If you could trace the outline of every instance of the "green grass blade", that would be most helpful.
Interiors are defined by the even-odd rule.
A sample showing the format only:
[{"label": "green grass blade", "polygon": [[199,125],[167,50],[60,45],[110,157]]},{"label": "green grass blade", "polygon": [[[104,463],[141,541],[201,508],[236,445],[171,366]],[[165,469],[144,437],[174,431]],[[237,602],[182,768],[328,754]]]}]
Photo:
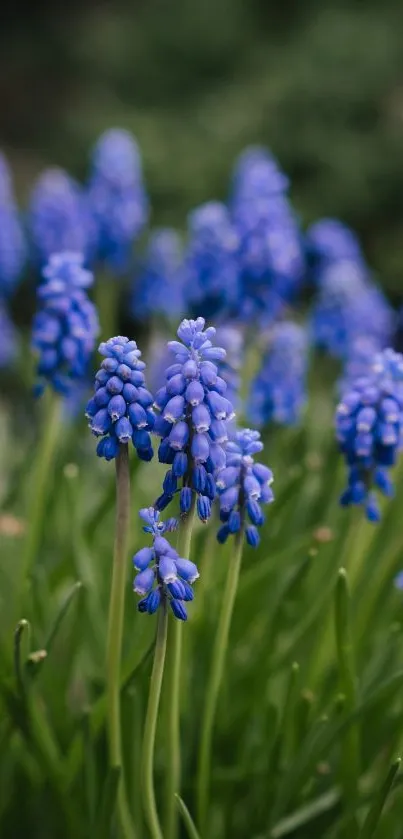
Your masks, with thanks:
[{"label": "green grass blade", "polygon": [[401,761],[399,757],[392,765],[389,770],[384,782],[382,786],[376,795],[372,805],[369,811],[359,834],[359,839],[372,839],[378,826],[385,803],[393,787],[394,781],[400,767]]},{"label": "green grass blade", "polygon": [[186,805],[182,799],[178,794],[175,794],[179,810],[181,814],[188,833],[189,839],[200,839],[200,836],[197,830],[193,820],[188,809]]},{"label": "green grass blade", "polygon": [[101,805],[94,833],[95,839],[110,839],[112,832],[112,826],[116,810],[118,790],[121,772],[121,767],[114,766],[109,768],[105,783],[103,788],[102,795]]},{"label": "green grass blade", "polygon": [[[341,567],[336,585],[335,600],[335,629],[340,688],[345,698],[344,708],[346,713],[353,713],[357,705],[357,692],[350,612],[350,597],[345,569]],[[360,759],[359,732],[357,722],[353,722],[344,735],[341,745],[341,777],[343,789],[344,804],[346,808],[353,810],[357,803],[358,781],[360,773]],[[357,823],[354,815],[346,825],[343,835],[348,839],[355,839],[357,832]]]}]

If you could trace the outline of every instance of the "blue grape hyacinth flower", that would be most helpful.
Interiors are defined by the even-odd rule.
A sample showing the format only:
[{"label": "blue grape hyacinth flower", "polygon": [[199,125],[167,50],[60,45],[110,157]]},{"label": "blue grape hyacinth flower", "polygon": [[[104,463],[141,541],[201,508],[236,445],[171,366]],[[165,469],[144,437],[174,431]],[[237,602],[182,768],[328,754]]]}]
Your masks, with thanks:
[{"label": "blue grape hyacinth flower", "polygon": [[239,239],[238,255],[241,273],[240,315],[244,320],[254,322],[257,316],[263,324],[271,323],[282,311],[285,305],[294,299],[302,284],[305,270],[305,260],[302,236],[297,221],[287,197],[288,179],[282,172],[273,157],[262,149],[252,149],[245,152],[235,166],[230,204],[232,221]]},{"label": "blue grape hyacinth flower", "polygon": [[198,315],[201,311],[209,316],[224,315],[238,306],[240,290],[240,272],[238,256],[238,238],[226,206],[218,201],[210,201],[192,211],[188,219],[189,240],[184,259],[184,279],[188,304]]},{"label": "blue grape hyacinth flower", "polygon": [[120,444],[128,444],[131,440],[140,459],[147,461],[151,460],[153,455],[150,433],[153,427],[155,418],[151,406],[154,399],[145,386],[144,370],[146,365],[140,360],[141,354],[135,341],[118,335],[99,345],[99,353],[105,357],[95,378],[95,392],[93,398],[87,404],[86,415],[89,420],[89,427],[94,435],[101,438],[97,446],[97,455],[109,461],[118,456]]},{"label": "blue grape hyacinth flower", "polygon": [[395,317],[392,308],[379,288],[369,280],[367,270],[359,263],[341,259],[330,264],[322,271],[318,295],[313,307],[311,319],[311,330],[313,341],[317,347],[325,350],[335,358],[346,359],[354,340],[361,335],[369,334],[377,341],[379,349],[383,349],[389,342],[395,329]]},{"label": "blue grape hyacinth flower", "polygon": [[98,318],[95,307],[88,297],[86,290],[92,283],[93,275],[83,267],[83,257],[79,254],[66,252],[53,255],[43,272],[43,282],[38,286],[37,293],[39,309],[33,321],[32,346],[39,356],[37,368],[39,383],[36,391],[38,395],[42,393],[47,383],[61,394],[68,395],[77,380],[82,380],[86,375],[90,359],[99,330]]},{"label": "blue grape hyacinth flower", "polygon": [[261,367],[251,385],[247,408],[247,414],[249,419],[258,425],[264,425],[270,422],[274,422],[283,425],[296,425],[300,419],[303,409],[306,403],[306,382],[308,366],[308,341],[306,332],[304,328],[294,323],[285,321],[277,325],[273,331],[269,349],[264,356]]},{"label": "blue grape hyacinth flower", "polygon": [[5,157],[0,153],[0,297],[5,298],[12,293],[21,275],[26,260],[26,247],[22,228],[17,207],[14,196],[10,170]]},{"label": "blue grape hyacinth flower", "polygon": [[88,200],[95,227],[95,245],[96,257],[118,273],[125,272],[129,266],[132,247],[134,242],[144,228],[149,216],[149,202],[144,188],[140,153],[134,137],[126,130],[114,128],[103,133],[99,138],[92,152],[90,181],[88,187]]},{"label": "blue grape hyacinth flower", "polygon": [[139,550],[133,557],[133,564],[137,572],[133,585],[134,591],[142,597],[138,605],[139,612],[155,613],[159,607],[169,603],[173,614],[178,620],[186,621],[188,616],[185,603],[194,600],[194,594],[192,585],[199,576],[197,566],[187,558],[180,557],[164,535],[176,529],[179,522],[175,519],[170,519],[165,522],[160,521],[160,513],[154,507],[140,509],[139,515],[145,523],[143,527],[144,532],[151,534],[153,541],[152,547],[145,547]]},{"label": "blue grape hyacinth flower", "polygon": [[365,265],[364,258],[359,240],[353,230],[339,220],[331,218],[322,218],[311,225],[306,234],[306,247],[308,260],[315,282],[320,281],[321,271],[334,261],[346,260]]},{"label": "blue grape hyacinth flower", "polygon": [[161,228],[153,231],[149,239],[146,254],[132,293],[132,314],[135,319],[148,318],[156,314],[162,314],[168,317],[179,317],[185,309],[183,273],[182,266],[182,244],[180,236],[173,228]]},{"label": "blue grape hyacinth flower", "polygon": [[180,493],[180,508],[182,515],[190,512],[195,496],[197,500],[197,512],[200,519],[205,522],[211,515],[211,505],[216,493],[215,482],[215,471],[225,465],[225,452],[223,447],[228,439],[227,421],[234,417],[233,406],[226,396],[227,386],[217,369],[217,363],[225,359],[225,349],[214,346],[212,341],[216,331],[213,327],[205,328],[205,319],[200,317],[195,320],[183,320],[178,329],[177,334],[180,341],[170,341],[167,346],[175,355],[175,362],[166,370],[166,383],[156,394],[154,406],[161,412],[155,421],[154,432],[162,438],[159,447],[159,461],[171,465],[164,479],[163,492],[155,504],[162,511],[171,501],[176,493]]},{"label": "blue grape hyacinth flower", "polygon": [[255,200],[259,198],[265,199],[287,192],[289,185],[289,179],[282,171],[275,157],[264,147],[252,146],[246,148],[237,159],[233,170],[231,188],[231,201],[237,203],[241,201]]},{"label": "blue grape hyacinth flower", "polygon": [[388,471],[396,463],[403,444],[403,356],[388,348],[374,356],[372,365],[366,376],[359,378],[345,391],[336,411],[336,435],[340,450],[343,454],[348,468],[348,484],[340,500],[342,506],[363,505],[368,519],[373,522],[379,521],[380,513],[374,489],[378,489],[382,493],[387,496],[393,495],[393,485]]},{"label": "blue grape hyacinth flower", "polygon": [[36,261],[41,265],[46,264],[53,254],[67,251],[83,254],[86,262],[90,259],[93,246],[93,227],[85,195],[80,185],[62,169],[57,167],[47,169],[38,177],[31,194],[28,221],[29,232]]},{"label": "blue grape hyacinth flower", "polygon": [[254,462],[254,455],[264,449],[258,431],[247,429],[241,429],[236,432],[235,438],[228,443],[226,449],[226,466],[218,473],[216,483],[219,496],[220,518],[223,523],[217,534],[217,538],[220,543],[224,543],[230,535],[238,534],[244,528],[246,540],[250,546],[257,547],[260,540],[258,529],[264,523],[265,517],[260,505],[270,503],[275,499],[271,487],[273,479],[272,471],[263,464]]},{"label": "blue grape hyacinth flower", "polygon": [[4,304],[0,301],[0,369],[8,367],[14,360],[17,354],[18,347],[17,332]]}]

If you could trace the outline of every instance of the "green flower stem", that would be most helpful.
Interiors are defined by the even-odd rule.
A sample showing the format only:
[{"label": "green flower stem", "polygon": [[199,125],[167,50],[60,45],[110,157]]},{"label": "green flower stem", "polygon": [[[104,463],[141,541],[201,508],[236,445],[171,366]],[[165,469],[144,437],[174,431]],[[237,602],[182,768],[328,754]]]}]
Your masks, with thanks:
[{"label": "green flower stem", "polygon": [[[180,697],[181,675],[182,645],[182,621],[174,620],[168,645],[169,663],[169,683],[167,687],[168,715],[168,762],[166,778],[166,803],[164,839],[175,839],[178,831],[178,810],[175,795],[180,793],[181,779],[181,750],[180,727]],[[192,507],[187,516],[181,520],[179,531],[177,549],[180,556],[190,559],[190,550],[195,511],[195,499],[193,499]]]},{"label": "green flower stem", "polygon": [[[346,572],[344,568],[340,568],[335,595],[335,628],[340,687],[345,699],[345,710],[347,714],[355,712],[357,705],[357,689],[350,614],[350,597]],[[343,835],[347,839],[356,839],[358,827],[354,812],[358,798],[358,784],[360,773],[360,754],[359,731],[356,723],[353,723],[344,735],[341,746],[342,781],[345,807],[353,813],[346,823]]]},{"label": "green flower stem", "polygon": [[209,529],[206,535],[202,556],[199,568],[200,570],[200,577],[197,588],[197,598],[195,602],[195,607],[193,613],[193,619],[197,620],[203,616],[204,603],[207,595],[211,587],[214,568],[215,546],[217,543],[216,535],[219,524],[215,508],[213,505],[213,511],[209,525]]},{"label": "green flower stem", "polygon": [[218,698],[224,670],[225,658],[227,650],[230,627],[237,591],[242,558],[244,535],[244,527],[242,527],[236,538],[235,551],[229,562],[226,582],[212,656],[211,668],[206,690],[206,697],[202,722],[198,766],[197,787],[198,825],[201,835],[207,835],[205,829],[209,795],[212,736]]},{"label": "green flower stem", "polygon": [[46,414],[46,420],[44,424],[43,431],[37,450],[34,464],[27,519],[27,531],[23,554],[21,570],[20,601],[19,607],[22,612],[27,588],[30,581],[34,564],[36,560],[43,530],[44,521],[46,514],[46,504],[49,493],[52,468],[59,432],[61,408],[61,398],[49,392],[44,399]]},{"label": "green flower stem", "polygon": [[145,725],[142,758],[143,795],[145,816],[152,839],[163,839],[163,834],[161,828],[156,806],[153,775],[155,738],[163,675],[167,642],[168,618],[167,603],[163,602],[158,613],[158,619],[156,641]]},{"label": "green flower stem", "polygon": [[[120,682],[126,575],[126,562],[128,547],[130,512],[130,479],[128,445],[121,445],[116,461],[116,523],[114,553],[108,624],[106,673],[107,687],[107,712],[110,766],[113,770],[117,766],[122,770],[121,722],[120,703]],[[118,790],[118,809],[120,826],[124,839],[133,839],[134,832],[125,792],[123,772],[121,771]]]}]

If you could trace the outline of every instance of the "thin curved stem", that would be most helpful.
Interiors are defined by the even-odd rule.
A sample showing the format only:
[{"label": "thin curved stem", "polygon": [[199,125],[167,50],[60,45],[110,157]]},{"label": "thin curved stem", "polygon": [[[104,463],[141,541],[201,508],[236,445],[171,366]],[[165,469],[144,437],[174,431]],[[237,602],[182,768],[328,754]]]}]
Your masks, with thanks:
[{"label": "thin curved stem", "polygon": [[118,790],[118,809],[120,826],[124,839],[133,839],[134,831],[126,798],[122,760],[120,694],[120,680],[126,577],[126,560],[128,548],[130,513],[130,479],[128,445],[121,445],[116,461],[116,522],[112,580],[109,609],[106,664],[107,692],[107,711],[110,767],[120,767],[121,771]]},{"label": "thin curved stem", "polygon": [[27,532],[24,547],[21,571],[20,600],[19,608],[23,609],[27,586],[30,581],[34,564],[36,560],[42,534],[46,510],[46,505],[49,489],[49,484],[57,441],[60,423],[61,401],[60,397],[52,394],[46,394],[48,409],[42,435],[37,449],[30,492],[30,505],[27,517]]},{"label": "thin curved stem", "polygon": [[242,558],[244,534],[244,528],[242,527],[236,538],[235,552],[229,563],[225,588],[223,595],[221,610],[214,643],[210,673],[207,685],[206,694],[202,724],[198,764],[197,785],[198,824],[201,835],[206,835],[205,828],[209,795],[212,740],[213,729],[217,705],[223,674],[231,622],[237,591]]},{"label": "thin curved stem", "polygon": [[154,751],[156,730],[167,643],[168,619],[167,605],[164,600],[159,610],[154,658],[144,732],[142,760],[143,795],[145,816],[152,839],[164,839],[157,811],[154,788]]},{"label": "thin curved stem", "polygon": [[[181,751],[180,728],[180,695],[182,648],[182,635],[183,627],[181,621],[175,620],[172,629],[168,646],[169,652],[169,683],[167,691],[168,703],[168,763],[166,781],[165,839],[176,839],[178,828],[178,812],[175,794],[180,793],[181,779]],[[180,556],[190,559],[190,551],[195,509],[194,499],[190,512],[180,523],[177,549]]]}]

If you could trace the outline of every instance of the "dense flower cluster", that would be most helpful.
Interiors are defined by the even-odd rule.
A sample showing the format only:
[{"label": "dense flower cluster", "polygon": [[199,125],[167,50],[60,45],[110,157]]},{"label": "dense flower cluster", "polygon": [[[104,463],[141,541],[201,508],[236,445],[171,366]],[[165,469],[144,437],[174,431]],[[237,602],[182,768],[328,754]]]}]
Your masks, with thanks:
[{"label": "dense flower cluster", "polygon": [[16,330],[5,307],[0,300],[0,368],[4,368],[11,364],[15,357],[17,352],[17,335]]},{"label": "dense flower cluster", "polygon": [[[264,449],[259,432],[248,429],[241,429],[236,432],[235,439],[228,442],[226,450],[226,466],[219,473],[216,480],[217,490],[219,494],[220,518],[223,523],[217,534],[218,541],[223,544],[230,535],[240,533],[244,527],[246,539],[249,545],[255,547],[259,544],[260,538],[257,528],[264,524],[264,515],[261,508],[262,503],[270,503],[275,499],[271,487],[273,476],[271,470],[263,464],[254,462],[254,455]],[[250,523],[246,524],[247,518]]]},{"label": "dense flower cluster", "polygon": [[182,243],[179,235],[173,228],[162,228],[154,231],[149,238],[147,252],[132,294],[132,311],[134,318],[138,319],[151,316],[155,314],[163,314],[169,317],[179,316],[185,308],[182,263]]},{"label": "dense flower cluster", "polygon": [[213,346],[212,339],[216,330],[212,327],[205,329],[205,319],[200,317],[195,320],[183,320],[177,332],[180,341],[172,341],[167,345],[175,355],[176,361],[166,370],[166,384],[156,394],[155,407],[161,412],[155,423],[154,431],[162,438],[159,448],[159,460],[172,466],[165,476],[162,494],[155,504],[161,511],[169,504],[176,492],[180,491],[180,508],[182,513],[189,513],[195,493],[197,497],[197,510],[200,520],[205,521],[210,517],[212,501],[215,495],[215,472],[225,464],[225,452],[223,448],[228,436],[226,421],[234,416],[233,408],[226,396],[227,384],[218,374],[216,363],[225,359],[225,349]]},{"label": "dense flower cluster", "polygon": [[403,356],[388,348],[375,356],[371,367],[366,376],[358,379],[344,393],[336,413],[336,432],[339,445],[348,465],[348,485],[341,498],[341,505],[361,504],[365,506],[367,518],[371,521],[379,521],[380,512],[372,487],[378,488],[385,495],[393,495],[393,484],[387,471],[395,464],[403,442]]},{"label": "dense flower cluster", "polygon": [[68,394],[75,380],[80,380],[85,376],[99,330],[98,320],[95,308],[87,295],[86,290],[93,282],[93,275],[83,268],[83,257],[79,254],[67,252],[53,255],[48,265],[42,272],[44,281],[38,286],[37,295],[40,308],[33,321],[32,345],[39,355],[37,370],[40,381],[36,392],[41,393],[47,383],[60,393]]},{"label": "dense flower cluster", "polygon": [[254,423],[261,425],[271,422],[287,425],[293,425],[299,421],[301,413],[306,401],[306,381],[308,362],[308,344],[306,332],[303,328],[292,322],[279,323],[273,330],[271,344],[263,359],[261,368],[252,383],[248,403],[248,416]]},{"label": "dense flower cluster", "polygon": [[227,312],[238,304],[240,288],[239,281],[238,239],[225,205],[217,201],[211,201],[197,208],[190,214],[188,223],[189,231],[189,241],[185,255],[184,272],[188,303],[198,314],[201,310],[209,316]]},{"label": "dense flower cluster", "polygon": [[233,223],[240,242],[238,255],[241,273],[241,312],[246,319],[253,319],[256,315],[264,322],[270,322],[279,314],[286,303],[293,299],[301,284],[305,268],[302,239],[297,223],[286,195],[288,181],[270,155],[262,150],[253,150],[243,155],[235,170],[231,207]]},{"label": "dense flower cluster", "polygon": [[134,580],[134,591],[142,597],[138,605],[139,612],[155,613],[162,604],[168,602],[175,617],[184,622],[187,618],[187,612],[185,603],[194,600],[194,594],[192,585],[199,576],[197,566],[187,558],[181,558],[163,534],[172,531],[178,524],[176,519],[170,519],[163,523],[160,519],[160,514],[154,507],[141,509],[139,514],[145,523],[143,527],[144,532],[151,534],[153,539],[153,547],[145,547],[139,550],[133,557],[133,565],[138,572]]},{"label": "dense flower cluster", "polygon": [[11,176],[5,157],[0,153],[0,297],[8,297],[13,290],[21,274],[24,265],[26,254],[25,243],[16,203],[14,197]]},{"label": "dense flower cluster", "polygon": [[28,223],[35,258],[41,265],[46,264],[53,254],[65,251],[80,253],[88,259],[92,250],[93,231],[87,203],[84,193],[81,188],[66,172],[58,168],[51,168],[44,171],[37,180],[31,195]]},{"label": "dense flower cluster", "polygon": [[143,228],[148,218],[149,210],[148,200],[143,184],[140,154],[136,142],[130,133],[121,129],[111,129],[101,135],[92,153],[92,169],[88,192],[88,199],[95,226],[95,250],[97,258],[103,260],[116,271],[124,271],[128,269],[132,244]]},{"label": "dense flower cluster", "polygon": [[86,407],[86,415],[89,420],[89,426],[94,435],[101,438],[97,447],[97,455],[110,461],[117,456],[120,444],[128,444],[131,440],[141,460],[150,461],[153,455],[150,434],[154,424],[154,415],[151,409],[153,397],[146,388],[144,375],[145,363],[140,360],[141,353],[135,341],[118,335],[99,345],[99,353],[105,357],[95,378],[95,394]]}]

